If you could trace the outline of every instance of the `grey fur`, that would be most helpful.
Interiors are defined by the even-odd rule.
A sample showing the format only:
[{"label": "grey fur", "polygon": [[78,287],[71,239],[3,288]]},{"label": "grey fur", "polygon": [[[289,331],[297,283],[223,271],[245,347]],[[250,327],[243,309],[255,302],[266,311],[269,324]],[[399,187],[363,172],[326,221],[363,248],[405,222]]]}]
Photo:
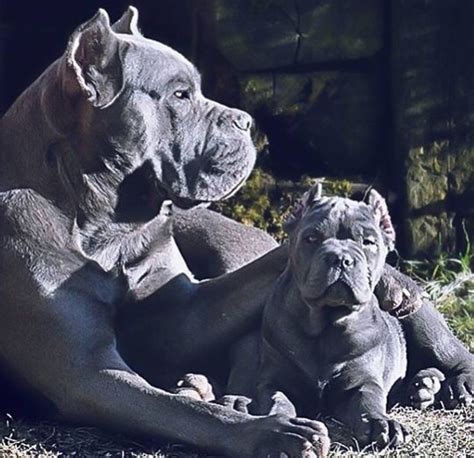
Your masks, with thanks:
[{"label": "grey fur", "polygon": [[[236,343],[257,329],[266,296],[287,262],[287,246],[275,248],[275,242],[258,230],[246,228],[202,208],[182,217],[169,215],[168,199],[182,208],[223,198],[235,192],[250,172],[256,155],[249,136],[250,116],[202,97],[198,72],[185,58],[166,46],[144,38],[137,31],[137,11],[132,8],[112,27],[104,10],[73,33],[65,53],[29,87],[0,121],[0,186],[0,357],[4,373],[49,400],[59,415],[66,419],[185,442],[211,451],[241,457],[286,453],[292,456],[308,456],[307,447],[314,443],[313,453],[323,454],[327,447],[327,435],[320,423],[286,417],[255,417],[163,390],[187,372],[226,367],[221,363],[235,354]],[[432,349],[433,328],[436,341],[443,336],[452,352],[433,351],[453,383],[470,377],[465,350],[444,328],[429,303],[406,319],[416,347]],[[385,307],[399,309],[419,299],[418,292],[409,299],[399,296],[399,283],[410,284],[409,278],[380,282]],[[200,283],[194,279],[185,260],[191,259],[197,278],[221,277]],[[206,266],[196,263],[204,254],[210,260]],[[186,97],[182,83],[189,84],[191,99]]]},{"label": "grey fur", "polygon": [[[260,456],[262,447],[276,454],[286,450],[299,457],[321,430],[286,417],[256,418],[215,404],[204,403],[181,394],[172,394],[149,383],[172,370],[181,371],[181,366],[171,363],[181,357],[184,366],[199,352],[222,347],[254,326],[266,291],[281,266],[278,253],[271,255],[274,266],[263,270],[258,262],[239,272],[200,284],[194,280],[173,237],[170,201],[184,207],[225,198],[236,191],[251,171],[256,153],[250,138],[251,116],[205,98],[200,91],[200,74],[180,53],[138,34],[136,9],[131,8],[111,27],[106,11],[100,11],[72,34],[65,52],[20,97],[0,121],[0,161],[8,166],[0,167],[0,291],[1,301],[0,350],[3,372],[47,399],[62,418],[185,442],[212,451],[240,457]],[[247,240],[262,240],[251,255],[262,255],[275,246],[274,242],[250,229]],[[251,259],[248,253],[220,265],[221,270],[235,269]],[[147,319],[143,313],[150,302],[156,305]],[[145,368],[140,375],[134,370],[144,362]],[[237,293],[235,285],[243,286]]]},{"label": "grey fur", "polygon": [[[379,446],[398,445],[409,439],[409,434],[402,425],[387,416],[386,407],[407,374],[406,342],[398,319],[380,309],[374,290],[383,273],[386,255],[393,247],[394,233],[385,203],[377,191],[371,191],[367,203],[337,197],[324,198],[314,189],[306,193],[291,215],[287,224],[290,235],[290,252],[287,267],[279,278],[265,307],[260,348],[261,354],[257,388],[257,412],[263,414],[303,415],[313,419],[320,415],[334,417],[350,426],[360,445],[375,443]],[[412,395],[420,405],[422,396],[428,401],[433,397],[419,391]],[[421,371],[416,379],[426,378],[425,371]]]}]

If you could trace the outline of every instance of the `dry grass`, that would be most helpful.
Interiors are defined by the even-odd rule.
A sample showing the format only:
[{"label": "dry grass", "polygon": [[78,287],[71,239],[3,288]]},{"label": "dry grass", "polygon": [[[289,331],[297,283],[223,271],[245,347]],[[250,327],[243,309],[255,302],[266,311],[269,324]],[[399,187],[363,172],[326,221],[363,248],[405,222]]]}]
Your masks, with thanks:
[{"label": "dry grass", "polygon": [[[46,457],[83,456],[134,457],[152,457],[175,458],[193,457],[198,458],[204,456],[189,451],[179,446],[162,446],[158,443],[149,441],[140,441],[101,431],[95,428],[67,426],[47,421],[38,422],[12,418],[4,414],[0,426],[0,456],[11,457],[39,456]],[[338,425],[329,423],[333,444],[331,457],[364,457],[375,456],[398,457],[413,456],[422,457],[474,457],[474,408],[466,408],[452,411],[432,410],[422,412],[406,408],[397,408],[392,415],[410,429],[413,437],[410,443],[395,450],[384,450],[377,452],[369,449],[359,450],[356,444],[349,448],[349,439]]]}]

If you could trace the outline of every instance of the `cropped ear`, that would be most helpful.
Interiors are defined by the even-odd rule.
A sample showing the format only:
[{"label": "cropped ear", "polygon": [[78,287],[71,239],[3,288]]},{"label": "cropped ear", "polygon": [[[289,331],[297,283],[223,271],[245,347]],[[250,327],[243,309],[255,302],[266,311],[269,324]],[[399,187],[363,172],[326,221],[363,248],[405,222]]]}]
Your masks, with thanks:
[{"label": "cropped ear", "polygon": [[129,34],[132,35],[137,35],[142,36],[138,28],[138,18],[139,14],[137,9],[133,6],[129,6],[120,19],[110,26],[115,33]]},{"label": "cropped ear", "polygon": [[385,243],[389,251],[393,251],[395,244],[395,239],[396,237],[395,232],[388,209],[385,199],[374,189],[371,189],[366,198],[366,203],[373,209],[376,221],[379,225],[381,229]]},{"label": "cropped ear", "polygon": [[65,92],[69,95],[82,94],[94,107],[104,108],[112,104],[123,88],[123,80],[122,67],[119,55],[119,41],[110,27],[109,18],[105,10],[99,9],[95,16],[87,22],[77,28],[69,40],[65,55],[66,71],[64,83]]},{"label": "cropped ear", "polygon": [[318,183],[305,192],[301,198],[295,206],[286,220],[284,224],[284,229],[288,234],[292,232],[303,217],[312,206],[314,202],[322,198],[322,183],[318,181]]}]

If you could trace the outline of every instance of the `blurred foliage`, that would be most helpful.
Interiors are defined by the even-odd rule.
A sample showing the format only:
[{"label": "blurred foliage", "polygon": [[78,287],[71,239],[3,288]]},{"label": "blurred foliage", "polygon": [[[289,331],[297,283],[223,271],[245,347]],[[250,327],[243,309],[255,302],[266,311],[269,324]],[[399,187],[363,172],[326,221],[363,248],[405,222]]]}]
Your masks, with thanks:
[{"label": "blurred foliage", "polygon": [[337,195],[345,197],[350,197],[353,191],[353,184],[347,180],[324,179],[305,176],[301,177],[299,181],[292,181],[278,180],[272,175],[260,168],[256,168],[242,189],[232,198],[226,201],[216,204],[214,208],[218,211],[233,219],[248,225],[257,227],[269,233],[279,241],[285,240],[286,235],[282,227],[291,209],[302,194],[319,180],[323,180],[323,194],[328,195]]}]

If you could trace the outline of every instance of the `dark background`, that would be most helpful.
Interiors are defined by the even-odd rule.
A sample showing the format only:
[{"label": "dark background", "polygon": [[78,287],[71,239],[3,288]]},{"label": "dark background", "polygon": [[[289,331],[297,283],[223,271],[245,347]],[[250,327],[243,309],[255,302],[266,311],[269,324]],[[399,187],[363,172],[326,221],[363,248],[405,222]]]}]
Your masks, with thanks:
[{"label": "dark background", "polygon": [[[358,182],[373,183],[388,196],[397,225],[401,249],[407,256],[432,257],[442,252],[456,253],[465,248],[467,234],[474,234],[474,2],[465,0],[143,0],[132,3],[140,10],[140,28],[145,35],[175,47],[193,61],[202,72],[206,94],[223,102],[244,108],[256,118],[261,167],[276,180],[299,180],[302,175],[347,178]],[[69,34],[81,23],[90,18],[99,7],[105,8],[114,22],[128,6],[128,1],[86,0],[79,2],[33,2],[0,0],[0,112],[4,111],[47,65],[62,54]]]}]

